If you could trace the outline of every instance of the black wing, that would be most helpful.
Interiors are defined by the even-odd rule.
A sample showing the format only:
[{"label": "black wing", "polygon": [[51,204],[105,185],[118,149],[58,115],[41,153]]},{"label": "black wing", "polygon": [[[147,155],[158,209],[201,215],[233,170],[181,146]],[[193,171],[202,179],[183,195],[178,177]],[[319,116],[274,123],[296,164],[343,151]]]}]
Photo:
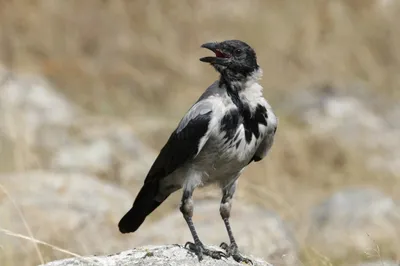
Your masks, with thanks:
[{"label": "black wing", "polygon": [[201,142],[203,145],[208,137],[209,125],[211,118],[212,109],[193,108],[181,121],[177,129],[173,132],[165,145],[160,152],[157,158],[153,164],[145,180],[145,184],[155,180],[159,180],[169,175],[186,162],[196,156],[202,147],[201,146]]},{"label": "black wing", "polygon": [[139,192],[134,202],[132,207],[123,217],[118,224],[120,232],[124,233],[135,232],[145,220],[147,216],[151,213],[166,199],[167,195],[162,199],[156,199],[159,187],[159,181],[173,172],[189,160],[195,157],[207,140],[210,131],[209,126],[211,120],[212,108],[211,104],[206,101],[198,101],[189,111],[180,122],[177,128],[172,134],[153,164],[146,178],[143,186]]}]

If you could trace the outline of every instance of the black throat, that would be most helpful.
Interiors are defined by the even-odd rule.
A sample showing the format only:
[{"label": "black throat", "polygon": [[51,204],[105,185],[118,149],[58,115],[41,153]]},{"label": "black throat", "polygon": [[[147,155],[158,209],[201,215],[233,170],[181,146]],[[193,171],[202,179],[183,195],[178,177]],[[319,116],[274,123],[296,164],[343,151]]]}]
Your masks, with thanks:
[{"label": "black throat", "polygon": [[236,140],[238,136],[233,136],[237,130],[240,125],[243,124],[245,131],[245,138],[247,143],[250,143],[253,135],[258,139],[260,135],[259,128],[259,124],[267,125],[267,112],[265,107],[259,104],[256,106],[255,110],[251,111],[249,104],[241,100],[239,94],[240,91],[247,88],[241,88],[240,82],[233,82],[226,76],[222,74],[220,80],[219,85],[220,87],[224,86],[226,89],[228,95],[237,108],[227,113],[223,118],[221,122],[221,129],[226,132],[225,137],[228,140],[232,139]]},{"label": "black throat", "polygon": [[219,85],[221,87],[225,87],[228,95],[239,110],[240,113],[244,112],[247,108],[250,112],[250,109],[247,103],[245,103],[240,99],[239,94],[239,93],[242,89],[240,86],[241,81],[237,80],[233,80],[233,83],[229,76],[222,74],[221,75]]}]

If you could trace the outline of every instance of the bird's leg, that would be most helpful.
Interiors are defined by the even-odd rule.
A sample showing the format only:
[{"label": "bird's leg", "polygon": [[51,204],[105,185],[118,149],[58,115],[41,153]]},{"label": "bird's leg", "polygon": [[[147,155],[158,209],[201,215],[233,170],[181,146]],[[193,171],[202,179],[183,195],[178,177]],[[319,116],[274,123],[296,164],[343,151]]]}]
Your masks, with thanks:
[{"label": "bird's leg", "polygon": [[192,195],[193,191],[184,190],[180,208],[180,209],[193,237],[194,243],[188,241],[185,245],[185,247],[188,247],[191,251],[195,252],[199,259],[200,262],[203,258],[203,255],[209,256],[215,259],[220,259],[226,256],[224,252],[207,249],[200,240],[196,231],[192,220],[193,212],[193,204]]},{"label": "bird's leg", "polygon": [[233,235],[229,220],[232,203],[232,198],[236,188],[236,182],[230,186],[223,189],[223,196],[221,201],[220,210],[220,214],[224,222],[230,241],[230,245],[224,242],[219,246],[226,251],[228,256],[232,256],[235,261],[239,262],[243,262],[252,264],[251,260],[242,256],[239,252],[237,244]]}]

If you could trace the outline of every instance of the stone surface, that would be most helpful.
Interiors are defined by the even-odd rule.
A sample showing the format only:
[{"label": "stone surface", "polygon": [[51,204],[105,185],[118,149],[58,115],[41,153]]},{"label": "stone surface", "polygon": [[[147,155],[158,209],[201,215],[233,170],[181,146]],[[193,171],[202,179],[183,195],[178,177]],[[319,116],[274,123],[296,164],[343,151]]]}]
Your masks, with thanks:
[{"label": "stone surface", "polygon": [[69,102],[65,97],[54,90],[47,81],[38,76],[25,74],[19,74],[13,73],[0,66],[0,113],[2,114],[0,120],[0,131],[12,139],[25,142],[28,146],[37,145],[48,147],[58,145],[64,141],[65,129],[73,123],[74,119],[79,113],[78,108]]},{"label": "stone surface", "polygon": [[[0,160],[6,162],[0,164],[4,169],[11,170],[30,169],[35,168],[39,165],[43,168],[49,168],[59,171],[85,173],[98,176],[125,185],[133,185],[138,179],[142,181],[157,155],[137,138],[131,127],[114,119],[91,117],[77,106],[73,104],[63,95],[59,93],[44,79],[39,76],[16,73],[11,72],[0,66],[0,146],[7,149],[3,152],[15,155],[0,155]],[[14,167],[7,166],[15,164],[15,157],[21,161]]]},{"label": "stone surface", "polygon": [[[149,265],[156,266],[189,266],[193,265],[214,266],[234,266],[245,265],[235,262],[232,258],[217,260],[205,256],[200,264],[198,260],[194,254],[181,246],[177,245],[169,245],[167,246],[146,246],[112,255],[106,256],[75,258],[56,261],[45,264],[45,266],[126,266],[145,266]],[[254,266],[270,266],[272,265],[262,260],[251,257]]]},{"label": "stone surface", "polygon": [[363,263],[357,265],[359,266],[399,266],[400,264],[399,262],[392,261],[386,260],[380,260],[376,261],[367,262]]},{"label": "stone surface", "polygon": [[321,251],[329,257],[334,258],[344,257],[348,255],[352,252],[363,253],[370,251],[375,250],[377,245],[385,245],[386,249],[391,246],[396,247],[398,243],[398,236],[400,232],[398,225],[400,222],[400,210],[396,203],[389,197],[380,192],[373,189],[359,188],[349,188],[338,192],[314,208],[311,214],[311,224],[307,242],[312,246]]},{"label": "stone surface", "polygon": [[[35,238],[73,252],[89,254],[103,254],[109,252],[115,252],[132,247],[132,238],[127,238],[120,234],[117,228],[117,223],[124,213],[130,208],[133,198],[129,193],[122,189],[93,177],[81,174],[61,174],[38,171],[5,175],[0,176],[0,183],[14,200],[20,209],[27,224],[31,230]],[[36,257],[33,244],[29,241],[6,235],[0,232],[0,245],[4,253],[0,252],[0,265],[8,261],[20,261],[20,265],[25,265],[22,263],[25,256],[28,260]],[[24,235],[28,235],[26,227],[16,208],[9,198],[0,190],[0,228]],[[56,256],[61,254],[56,252]],[[6,258],[1,255],[6,254]]]},{"label": "stone surface", "polygon": [[[297,245],[292,234],[287,226],[276,214],[259,207],[246,203],[234,200],[231,216],[231,224],[234,235],[241,251],[245,254],[253,254],[256,256],[262,257],[274,265],[294,265],[298,262],[297,253]],[[188,241],[192,241],[192,237],[183,217],[177,208],[175,211],[156,222],[152,224],[146,224],[131,236],[134,240],[135,246],[172,243],[179,243],[183,244]],[[194,202],[194,223],[200,238],[205,245],[218,245],[229,240],[225,227],[219,213],[219,200],[202,200]]]},{"label": "stone surface", "polygon": [[400,126],[398,117],[399,109],[397,105],[393,106],[389,106],[385,101],[367,93],[359,87],[354,94],[350,95],[340,93],[330,86],[320,91],[299,91],[286,100],[286,104],[283,108],[289,114],[310,126],[311,134],[322,135],[329,135],[335,140],[357,148],[363,148],[369,155],[365,166],[378,170],[384,170],[396,174],[400,173]]},{"label": "stone surface", "polygon": [[141,183],[151,166],[156,157],[155,152],[149,148],[136,138],[132,128],[122,123],[114,122],[107,120],[96,119],[83,122],[74,126],[75,130],[71,130],[75,133],[69,136],[70,141],[64,145],[60,145],[55,151],[50,164],[52,169],[68,172],[82,172],[99,176],[108,179],[125,186],[130,186],[140,179]]}]

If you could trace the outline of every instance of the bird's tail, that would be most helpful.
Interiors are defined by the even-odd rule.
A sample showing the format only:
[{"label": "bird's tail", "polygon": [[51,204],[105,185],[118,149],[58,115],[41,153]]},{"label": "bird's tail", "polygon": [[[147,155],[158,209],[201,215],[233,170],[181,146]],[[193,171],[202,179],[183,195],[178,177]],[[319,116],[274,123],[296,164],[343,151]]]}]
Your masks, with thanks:
[{"label": "bird's tail", "polygon": [[149,182],[144,184],[137,196],[135,200],[131,209],[123,216],[118,225],[119,229],[121,233],[126,233],[135,232],[140,226],[144,222],[145,218],[159,206],[163,201],[157,201],[155,200],[158,190],[158,182]]}]

